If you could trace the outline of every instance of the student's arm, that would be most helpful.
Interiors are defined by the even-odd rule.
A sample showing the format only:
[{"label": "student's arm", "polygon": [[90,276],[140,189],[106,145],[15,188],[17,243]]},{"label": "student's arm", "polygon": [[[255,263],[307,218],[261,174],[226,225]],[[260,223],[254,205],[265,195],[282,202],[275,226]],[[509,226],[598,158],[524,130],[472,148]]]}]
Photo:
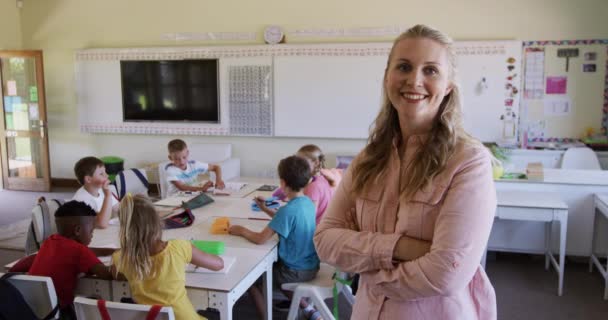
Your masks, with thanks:
[{"label": "student's arm", "polygon": [[253,243],[258,244],[263,244],[273,237],[272,236],[276,233],[270,227],[266,226],[263,230],[259,232],[255,232],[250,230],[245,227],[238,225],[231,225],[228,231],[230,234],[240,236],[248,240]]},{"label": "student's arm", "polygon": [[110,272],[113,277],[114,280],[127,281],[129,280],[124,276],[124,274],[118,272],[114,264],[113,263],[110,267]]},{"label": "student's arm", "polygon": [[209,269],[214,271],[218,271],[224,268],[224,262],[222,258],[216,255],[209,254],[202,251],[192,245],[192,258],[190,263],[197,266]]},{"label": "student's arm", "polygon": [[96,276],[102,279],[109,280],[110,280],[114,279],[111,272],[110,267],[105,266],[102,262],[93,266],[89,269],[88,273]]},{"label": "student's arm", "polygon": [[211,171],[215,172],[216,179],[215,183],[215,187],[218,189],[223,189],[225,188],[225,184],[222,178],[221,166],[213,164],[209,164],[209,171]]},{"label": "student's arm", "polygon": [[108,227],[110,218],[112,214],[112,198],[113,196],[110,189],[109,184],[109,180],[106,180],[102,188],[102,192],[104,193],[104,200],[102,206],[100,210],[97,214],[95,224],[97,228],[104,229]]},{"label": "student's arm", "polygon": [[97,248],[89,247],[97,257],[104,256],[109,256],[113,254],[117,249],[111,248]]},{"label": "student's arm", "polygon": [[207,181],[203,186],[191,186],[184,183],[180,181],[169,181],[174,184],[178,190],[183,191],[187,191],[200,192],[200,191],[204,192],[208,190],[209,188],[213,186],[213,184],[211,181]]},{"label": "student's arm", "polygon": [[268,208],[265,204],[265,198],[260,196],[253,199],[254,201],[262,211],[269,215],[271,218],[274,217],[278,209],[274,209]]}]

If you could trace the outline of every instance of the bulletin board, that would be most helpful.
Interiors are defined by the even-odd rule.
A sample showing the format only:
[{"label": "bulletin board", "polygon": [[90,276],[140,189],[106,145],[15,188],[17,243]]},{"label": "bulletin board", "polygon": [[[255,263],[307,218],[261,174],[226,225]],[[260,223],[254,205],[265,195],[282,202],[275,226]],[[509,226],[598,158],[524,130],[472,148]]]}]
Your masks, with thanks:
[{"label": "bulletin board", "polygon": [[590,128],[595,133],[605,133],[607,124],[606,113],[608,109],[608,53],[608,39],[600,40],[524,41],[523,61],[524,65],[524,91],[521,107],[522,116],[520,125],[530,141],[565,141],[574,140],[585,136]]}]

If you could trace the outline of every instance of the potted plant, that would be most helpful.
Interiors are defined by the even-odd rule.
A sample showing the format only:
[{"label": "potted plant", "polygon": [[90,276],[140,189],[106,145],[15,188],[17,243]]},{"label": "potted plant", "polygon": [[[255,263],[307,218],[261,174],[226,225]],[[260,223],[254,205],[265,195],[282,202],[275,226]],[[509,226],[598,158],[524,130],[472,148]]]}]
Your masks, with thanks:
[{"label": "potted plant", "polygon": [[489,149],[493,156],[492,162],[493,174],[493,179],[498,179],[503,176],[504,170],[503,163],[509,160],[508,150],[504,148],[500,147],[494,143],[487,144],[483,144]]}]

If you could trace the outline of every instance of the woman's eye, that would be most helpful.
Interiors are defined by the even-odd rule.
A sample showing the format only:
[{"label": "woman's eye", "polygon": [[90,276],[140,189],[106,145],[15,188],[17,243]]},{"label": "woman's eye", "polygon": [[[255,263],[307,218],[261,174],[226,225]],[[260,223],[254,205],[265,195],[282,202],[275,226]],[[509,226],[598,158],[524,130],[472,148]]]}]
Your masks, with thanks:
[{"label": "woman's eye", "polygon": [[428,67],[424,69],[425,73],[429,75],[434,75],[438,73],[438,70],[436,68],[432,67]]},{"label": "woman's eye", "polygon": [[407,64],[399,64],[397,67],[399,71],[407,72],[407,71],[411,70],[411,66]]}]

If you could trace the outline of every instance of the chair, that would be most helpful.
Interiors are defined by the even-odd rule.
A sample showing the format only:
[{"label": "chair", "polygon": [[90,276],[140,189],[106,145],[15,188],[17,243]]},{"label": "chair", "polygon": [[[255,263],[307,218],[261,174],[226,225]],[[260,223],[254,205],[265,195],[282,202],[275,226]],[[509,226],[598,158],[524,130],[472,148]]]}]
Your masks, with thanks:
[{"label": "chair", "polygon": [[[78,319],[95,320],[105,320],[109,319],[120,320],[139,320],[144,319],[155,306],[146,305],[111,302],[103,300],[98,300],[81,297],[76,297],[74,303],[75,310]],[[151,319],[164,320],[174,320],[175,316],[172,307],[161,307],[157,317]],[[103,310],[107,310],[107,315],[110,317],[103,317],[101,313]]]},{"label": "chair", "polygon": [[166,169],[169,164],[171,164],[171,162],[168,161],[159,163],[158,168],[158,176],[160,193],[161,199],[162,199],[166,198],[169,187],[167,179]]},{"label": "chair", "polygon": [[592,149],[585,147],[580,148],[571,148],[567,149],[562,158],[561,169],[571,169],[594,170],[602,170],[599,161],[595,153]]},{"label": "chair", "polygon": [[127,193],[136,194],[142,194],[147,195],[148,193],[149,183],[144,169],[132,168],[120,172],[116,175],[115,184],[116,186],[118,199],[121,200]]},{"label": "chair", "polygon": [[[284,290],[294,292],[291,303],[287,319],[292,320],[296,319],[299,308],[300,300],[305,297],[310,298],[316,308],[320,313],[323,319],[328,320],[335,320],[334,316],[323,300],[333,297],[333,289],[335,281],[334,282],[333,276],[336,268],[321,262],[319,271],[315,279],[307,282],[295,283],[285,283],[280,287]],[[354,298],[349,287],[339,282],[335,283],[338,288],[338,292],[343,292],[350,305],[354,304]]]},{"label": "chair", "polygon": [[52,234],[57,232],[56,225],[54,222],[54,213],[63,203],[63,201],[55,199],[47,201],[42,197],[38,200],[38,204],[32,209],[32,218],[26,239],[25,250],[25,254],[29,255],[39,250],[41,243]]},{"label": "chair", "polygon": [[[22,295],[24,299],[38,318],[42,319],[51,313],[58,304],[58,301],[54,285],[52,279],[48,277],[25,275],[18,274],[11,277],[8,280]],[[57,318],[58,312],[57,315],[52,318]],[[1,272],[0,275],[4,275]]]}]

